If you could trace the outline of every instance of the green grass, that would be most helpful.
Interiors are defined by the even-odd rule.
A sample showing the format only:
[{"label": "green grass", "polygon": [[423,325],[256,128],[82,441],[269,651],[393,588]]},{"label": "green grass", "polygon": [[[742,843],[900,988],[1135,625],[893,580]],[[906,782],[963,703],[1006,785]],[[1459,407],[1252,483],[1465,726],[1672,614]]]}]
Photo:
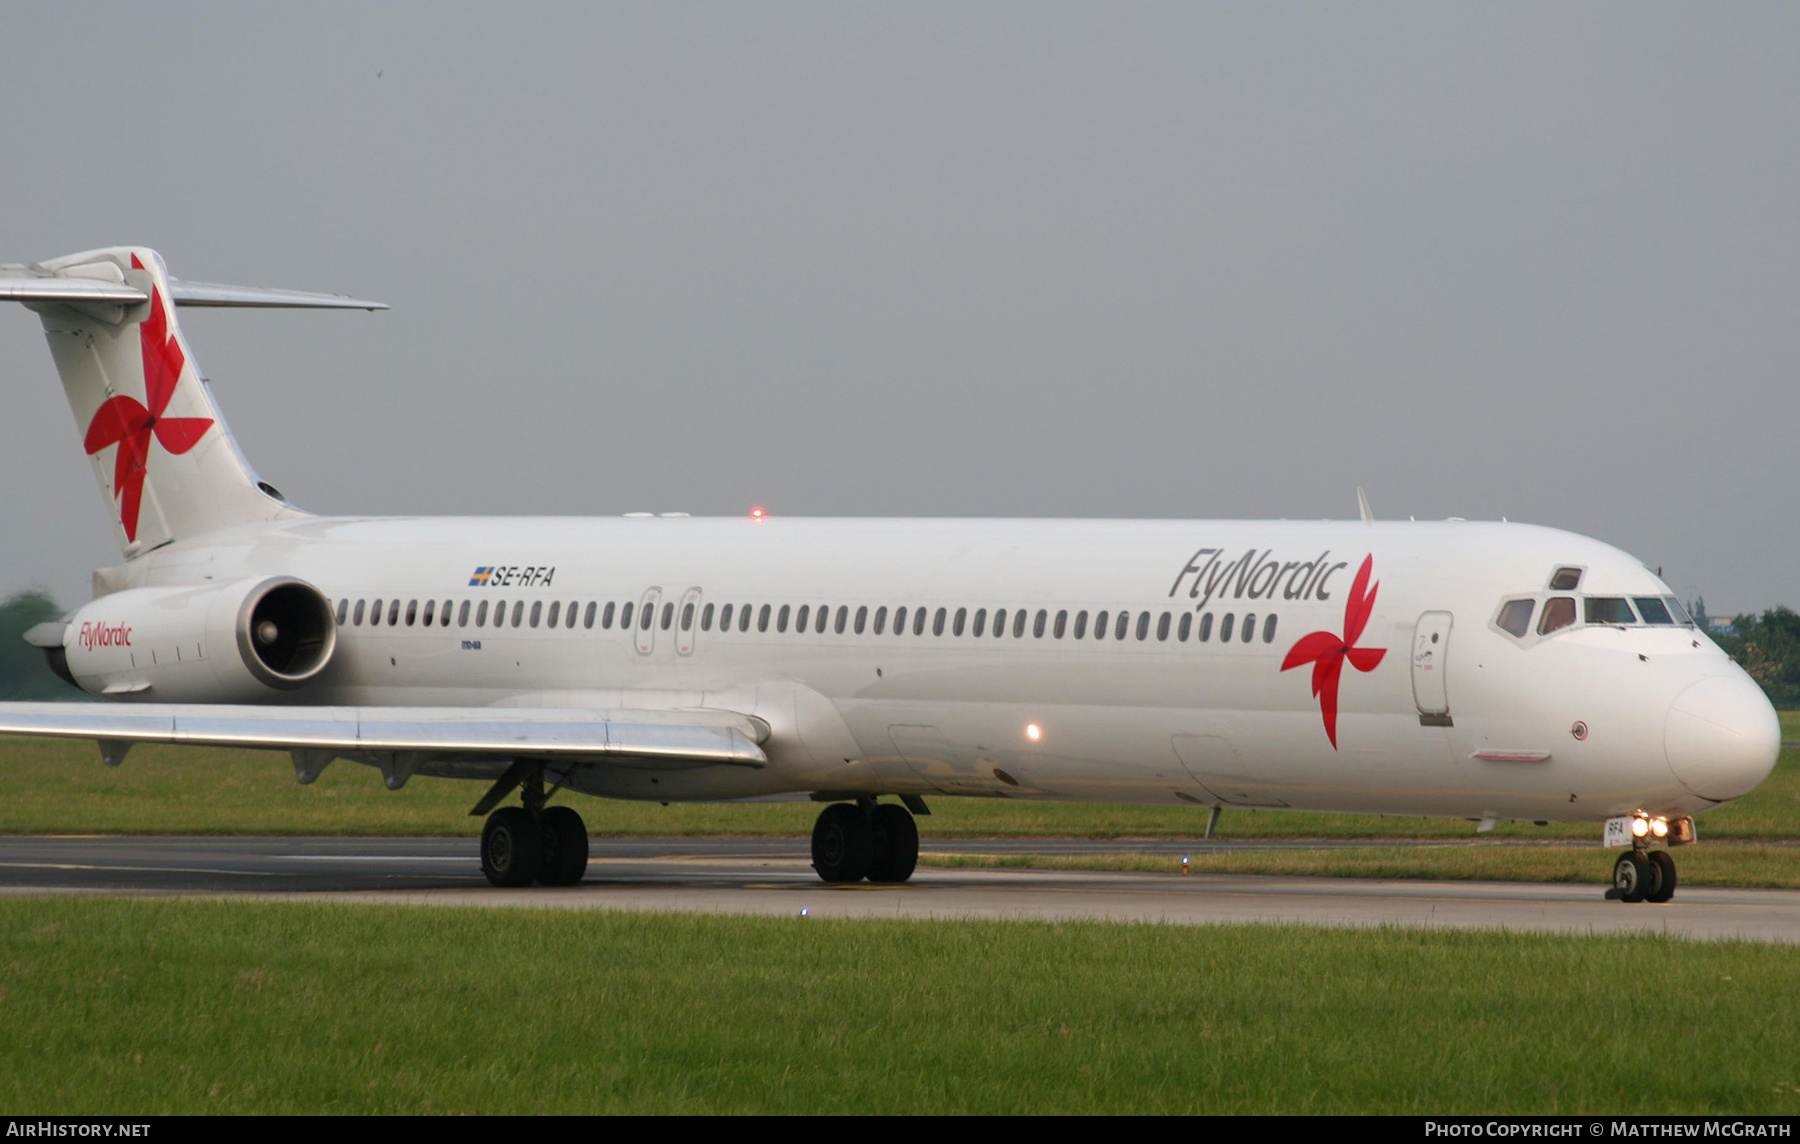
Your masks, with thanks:
[{"label": "green grass", "polygon": [[[285,753],[139,746],[119,769],[105,768],[91,743],[52,740],[0,739],[0,833],[447,835],[479,833],[480,821],[466,814],[484,788],[480,783],[422,779],[389,793],[374,769],[339,761],[310,787],[298,787]],[[1206,811],[1197,807],[1114,806],[939,797],[930,800],[933,814],[922,826],[930,837],[1194,837],[1204,829]],[[606,835],[686,835],[805,836],[818,810],[813,804],[664,805],[574,798],[594,833]],[[1461,820],[1230,809],[1223,814],[1217,836],[1224,838],[1467,838],[1474,825]],[[1800,750],[1785,750],[1775,772],[1750,796],[1699,818],[1701,838],[1738,839],[1800,838]],[[1501,823],[1492,838],[1598,840],[1596,826]],[[1782,713],[1784,736],[1800,740],[1800,713]]]},{"label": "green grass", "polygon": [[[1482,844],[1474,846],[1412,846],[1264,851],[1195,852],[1191,857],[1190,872],[1409,879],[1601,883],[1608,882],[1615,853],[1588,846]],[[1800,848],[1737,844],[1676,849],[1680,885],[1800,888]],[[1036,855],[927,852],[920,855],[920,866],[963,868],[1010,868],[1180,873],[1180,855],[1121,852],[1086,855]]]},{"label": "green grass", "polygon": [[0,1106],[19,1114],[344,1113],[1467,1113],[1800,1114],[1800,1029],[1773,999],[1800,994],[1800,947],[1496,933],[1002,922],[836,922],[592,912],[100,899],[0,899]]}]

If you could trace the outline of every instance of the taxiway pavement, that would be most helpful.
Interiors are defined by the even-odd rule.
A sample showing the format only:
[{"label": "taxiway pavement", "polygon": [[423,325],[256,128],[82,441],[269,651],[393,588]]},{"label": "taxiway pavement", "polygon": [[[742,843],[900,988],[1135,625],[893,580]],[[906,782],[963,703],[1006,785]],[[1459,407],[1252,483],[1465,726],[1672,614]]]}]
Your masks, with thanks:
[{"label": "taxiway pavement", "polygon": [[[1319,847],[1318,841],[1228,842],[955,839],[928,844],[926,849],[983,853],[1153,852],[1170,855],[1169,874],[925,868],[907,886],[825,886],[811,873],[804,839],[595,839],[585,882],[572,888],[497,890],[481,878],[473,839],[74,837],[0,837],[0,895],[193,895],[480,907],[593,908],[817,917],[1101,919],[1189,924],[1265,923],[1524,930],[1572,933],[1653,933],[1695,938],[1800,943],[1800,891],[1683,887],[1671,904],[1628,904],[1603,899],[1607,855],[1597,849],[1595,884],[1454,882],[1213,874],[1204,872],[1205,854],[1222,849]],[[1180,854],[1194,855],[1196,872],[1183,876],[1176,871]]]}]

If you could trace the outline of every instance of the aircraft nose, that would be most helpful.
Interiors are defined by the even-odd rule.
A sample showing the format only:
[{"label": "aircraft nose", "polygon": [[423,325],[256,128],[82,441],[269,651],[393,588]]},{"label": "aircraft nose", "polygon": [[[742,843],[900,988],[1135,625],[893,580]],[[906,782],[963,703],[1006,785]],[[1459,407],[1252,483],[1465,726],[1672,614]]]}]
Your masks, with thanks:
[{"label": "aircraft nose", "polygon": [[1708,677],[1682,690],[1671,704],[1665,727],[1665,746],[1669,764],[1676,778],[1690,791],[1710,800],[1722,801],[1739,797],[1757,786],[1773,769],[1780,750],[1780,724],[1770,701],[1750,677],[1740,673]]}]

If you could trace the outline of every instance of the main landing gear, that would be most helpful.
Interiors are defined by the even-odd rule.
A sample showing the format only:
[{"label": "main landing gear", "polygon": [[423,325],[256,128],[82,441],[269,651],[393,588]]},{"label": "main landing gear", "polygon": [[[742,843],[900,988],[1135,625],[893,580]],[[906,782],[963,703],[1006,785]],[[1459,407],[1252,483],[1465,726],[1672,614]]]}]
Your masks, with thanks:
[{"label": "main landing gear", "polygon": [[[918,832],[911,812],[904,806],[876,803],[872,797],[855,801],[834,803],[823,809],[814,827],[811,843],[812,866],[826,883],[855,883],[866,879],[872,883],[894,884],[906,882],[913,874],[918,856]],[[915,808],[928,814],[921,799]]]},{"label": "main landing gear", "polygon": [[547,886],[568,886],[580,883],[589,859],[589,842],[583,821],[577,812],[565,806],[547,806],[542,767],[515,763],[470,813],[477,815],[488,812],[516,786],[520,787],[523,805],[492,810],[483,829],[480,852],[483,874],[497,887],[522,887],[535,882]]}]

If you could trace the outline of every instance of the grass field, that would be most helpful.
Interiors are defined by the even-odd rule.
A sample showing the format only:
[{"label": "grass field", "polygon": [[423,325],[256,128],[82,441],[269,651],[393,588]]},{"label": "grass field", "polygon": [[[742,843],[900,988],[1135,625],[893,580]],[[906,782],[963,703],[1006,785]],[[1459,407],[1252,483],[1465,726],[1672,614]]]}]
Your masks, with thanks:
[{"label": "grass field", "polygon": [[[311,787],[298,786],[285,753],[138,747],[117,769],[105,768],[92,743],[46,740],[0,739],[0,833],[58,833],[406,835],[477,835],[481,822],[466,813],[484,789],[477,783],[422,779],[389,793],[374,769],[337,762]],[[930,799],[933,815],[920,826],[929,837],[1194,837],[1204,829],[1206,811],[1198,807],[1108,806],[939,797]],[[811,804],[662,805],[573,798],[597,835],[807,835],[819,808]],[[1459,820],[1227,810],[1216,836],[1228,838],[1468,838],[1474,824]],[[1775,773],[1751,796],[1699,818],[1701,839],[1800,839],[1800,750],[1785,750]],[[1502,823],[1490,837],[1595,843],[1598,827]],[[1800,712],[1782,713],[1784,738],[1800,741]]]},{"label": "grass field", "polygon": [[1800,947],[1489,933],[993,922],[837,922],[585,912],[140,900],[0,900],[0,1105],[13,1113],[787,1113],[1800,1113],[1800,1030],[1777,999],[1800,995]]}]

